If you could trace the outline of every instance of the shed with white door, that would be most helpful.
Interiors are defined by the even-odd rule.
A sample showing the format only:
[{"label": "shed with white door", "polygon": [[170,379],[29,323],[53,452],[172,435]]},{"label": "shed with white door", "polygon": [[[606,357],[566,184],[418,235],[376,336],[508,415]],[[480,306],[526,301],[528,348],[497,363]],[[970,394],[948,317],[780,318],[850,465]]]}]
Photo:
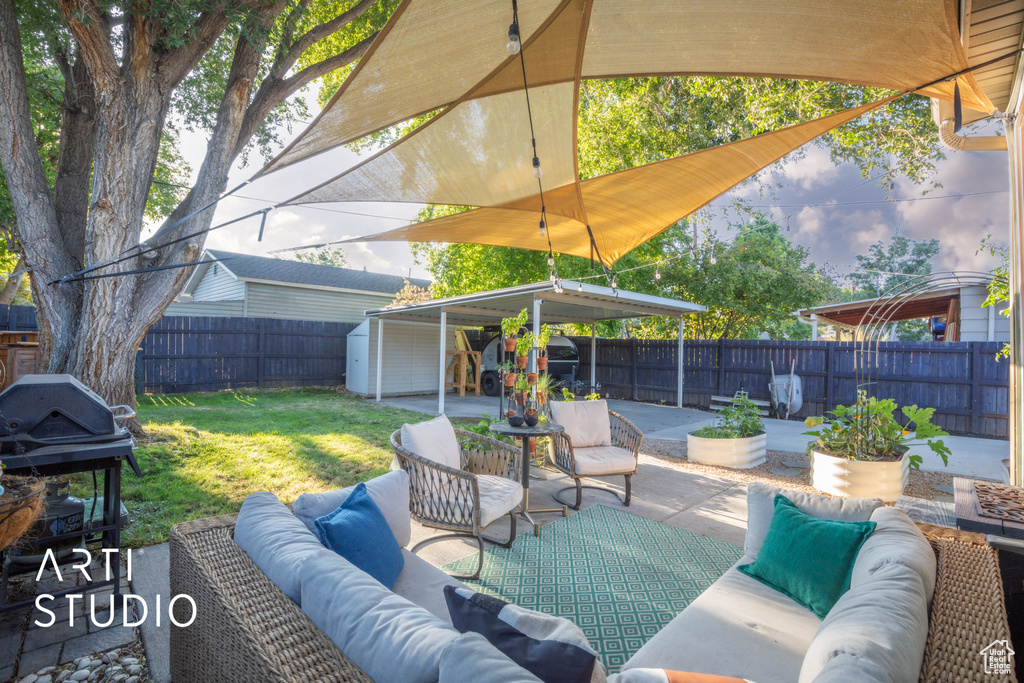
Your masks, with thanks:
[{"label": "shed with white door", "polygon": [[[438,413],[444,413],[447,350],[455,350],[455,329],[460,326],[475,327],[498,324],[502,318],[516,316],[524,307],[530,313],[528,325],[537,333],[542,322],[553,325],[569,323],[591,325],[593,346],[596,342],[596,322],[662,316],[677,318],[682,333],[684,315],[707,310],[698,304],[567,280],[537,283],[461,296],[366,311],[367,321],[349,336],[349,359],[357,353],[367,361],[351,360],[347,386],[352,392],[375,397],[438,392]],[[592,361],[589,373],[591,384],[595,383],[595,367]],[[677,376],[682,397],[682,372]],[[581,368],[580,375],[588,377],[587,368]]]}]

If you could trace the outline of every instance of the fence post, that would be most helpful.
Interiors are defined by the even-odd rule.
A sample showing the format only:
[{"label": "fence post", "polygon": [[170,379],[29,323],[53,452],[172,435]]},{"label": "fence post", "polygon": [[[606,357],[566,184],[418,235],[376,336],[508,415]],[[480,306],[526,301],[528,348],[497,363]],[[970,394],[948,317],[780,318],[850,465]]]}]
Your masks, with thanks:
[{"label": "fence post", "polygon": [[637,376],[638,372],[637,363],[637,338],[631,338],[631,351],[632,373],[632,401],[638,401],[638,385]]},{"label": "fence post", "polygon": [[718,354],[718,394],[725,395],[725,357],[726,341],[723,336],[720,340]]},{"label": "fence post", "polygon": [[262,321],[258,323],[258,356],[257,360],[258,364],[257,377],[257,387],[261,389],[264,387],[264,382],[265,348],[264,325]]},{"label": "fence post", "polygon": [[979,346],[979,342],[969,342],[971,349],[971,361],[969,365],[969,369],[971,382],[971,405],[970,430],[972,434],[978,433],[981,410],[980,382],[981,360],[981,355]]},{"label": "fence post", "polygon": [[825,342],[826,375],[825,394],[825,406],[822,414],[834,409],[833,400],[834,367],[833,360],[834,362],[833,354],[834,342]]}]

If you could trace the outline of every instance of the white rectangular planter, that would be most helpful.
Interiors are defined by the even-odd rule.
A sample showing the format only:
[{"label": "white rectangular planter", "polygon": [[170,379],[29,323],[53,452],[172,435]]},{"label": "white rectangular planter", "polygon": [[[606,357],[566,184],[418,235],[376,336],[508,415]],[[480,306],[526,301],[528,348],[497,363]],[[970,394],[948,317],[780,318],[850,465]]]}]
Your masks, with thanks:
[{"label": "white rectangular planter", "polygon": [[854,460],[833,456],[812,449],[811,454],[811,485],[818,490],[837,496],[864,498],[879,497],[885,502],[895,502],[906,486],[909,476],[909,459],[905,456],[896,461],[882,461]]},{"label": "white rectangular planter", "polygon": [[742,469],[754,467],[766,461],[766,434],[763,432],[754,436],[742,438],[712,438],[698,437],[691,433],[687,434],[687,456],[690,461],[703,464]]}]

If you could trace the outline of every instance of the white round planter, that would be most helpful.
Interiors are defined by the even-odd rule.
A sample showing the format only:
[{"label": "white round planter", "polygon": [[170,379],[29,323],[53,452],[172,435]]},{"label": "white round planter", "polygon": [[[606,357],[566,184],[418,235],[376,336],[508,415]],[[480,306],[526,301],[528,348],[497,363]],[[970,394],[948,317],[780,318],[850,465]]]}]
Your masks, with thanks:
[{"label": "white round planter", "polygon": [[750,437],[726,439],[698,437],[691,433],[687,435],[687,456],[690,461],[703,464],[742,469],[754,467],[764,462],[766,458],[766,434],[763,432]]},{"label": "white round planter", "polygon": [[841,497],[877,497],[886,502],[895,502],[902,492],[909,478],[909,459],[905,456],[896,461],[883,461],[851,460],[811,450],[811,485],[820,491]]}]

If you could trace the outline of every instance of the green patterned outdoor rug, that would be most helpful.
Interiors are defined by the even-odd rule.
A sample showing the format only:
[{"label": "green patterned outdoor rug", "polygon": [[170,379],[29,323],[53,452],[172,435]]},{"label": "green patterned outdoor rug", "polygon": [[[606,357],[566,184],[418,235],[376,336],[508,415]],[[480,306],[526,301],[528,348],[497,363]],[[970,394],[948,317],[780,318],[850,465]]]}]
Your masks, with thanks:
[{"label": "green patterned outdoor rug", "polygon": [[[597,505],[543,527],[539,538],[528,531],[520,533],[510,550],[495,545],[486,549],[480,581],[464,581],[470,587],[529,609],[565,617],[579,625],[601,658],[609,674],[616,672],[634,653],[706,589],[743,555],[740,547],[619,510]],[[444,566],[445,571],[469,573],[476,568],[477,553]]]}]

